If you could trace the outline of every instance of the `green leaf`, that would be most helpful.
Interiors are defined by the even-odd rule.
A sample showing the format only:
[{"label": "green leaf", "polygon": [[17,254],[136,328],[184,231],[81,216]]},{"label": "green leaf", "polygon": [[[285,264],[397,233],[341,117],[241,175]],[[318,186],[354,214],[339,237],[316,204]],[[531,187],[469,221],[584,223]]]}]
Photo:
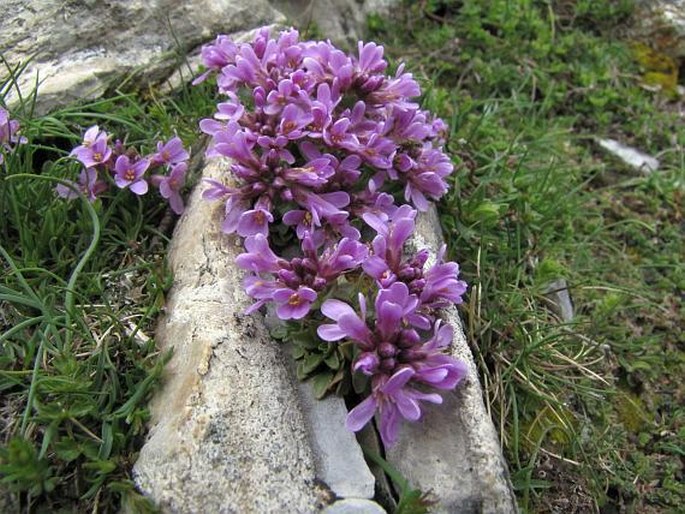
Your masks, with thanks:
[{"label": "green leaf", "polygon": [[292,355],[295,360],[297,360],[302,359],[305,355],[306,353],[303,347],[297,345],[293,345],[292,348]]},{"label": "green leaf", "polygon": [[331,354],[326,357],[325,357],[324,361],[327,366],[333,370],[336,370],[340,368],[341,362],[337,352],[333,351]]},{"label": "green leaf", "polygon": [[322,399],[329,391],[332,385],[332,381],[334,377],[333,372],[327,371],[314,375],[311,380],[314,394],[317,399]]},{"label": "green leaf", "polygon": [[367,376],[362,373],[356,372],[352,374],[352,384],[354,391],[358,394],[364,393],[367,389],[369,380]]},{"label": "green leaf", "polygon": [[304,364],[303,370],[306,375],[310,374],[324,361],[324,356],[318,353],[311,353],[305,357],[303,362]]},{"label": "green leaf", "polygon": [[58,457],[66,462],[71,462],[78,458],[82,453],[80,446],[75,440],[66,438],[64,438],[57,442],[53,447],[55,453]]}]

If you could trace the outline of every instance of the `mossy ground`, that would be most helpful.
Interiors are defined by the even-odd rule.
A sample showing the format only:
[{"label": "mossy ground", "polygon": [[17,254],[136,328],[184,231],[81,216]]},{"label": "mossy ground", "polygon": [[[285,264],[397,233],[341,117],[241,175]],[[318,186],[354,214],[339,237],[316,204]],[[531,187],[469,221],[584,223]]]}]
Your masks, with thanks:
[{"label": "mossy ground", "polygon": [[[683,199],[685,163],[682,103],[670,87],[658,94],[641,86],[656,79],[624,29],[631,23],[632,6],[625,1],[427,0],[406,3],[389,18],[370,18],[371,38],[383,44],[391,61],[405,60],[423,85],[425,106],[441,115],[452,127],[448,150],[457,164],[451,192],[439,209],[452,256],[459,261],[471,288],[462,312],[485,387],[487,404],[498,428],[522,509],[528,512],[677,512],[685,503],[683,460],[685,453],[685,350],[682,300],[685,287]],[[124,503],[142,511],[151,507],[133,489],[129,472],[144,433],[147,400],[165,362],[149,337],[171,280],[164,266],[164,253],[173,220],[159,200],[114,193],[91,211],[82,203],[55,199],[52,182],[40,176],[73,177],[77,171],[64,158],[85,127],[97,122],[142,148],[177,131],[187,144],[197,139],[196,121],[212,112],[213,97],[202,87],[160,100],[150,90],[33,118],[29,102],[16,112],[30,141],[9,158],[0,178],[0,232],[3,252],[0,285],[0,482],[17,493],[24,509],[38,512],[115,511]],[[594,138],[609,136],[660,158],[661,169],[647,177],[600,151]],[[572,322],[562,323],[546,296],[549,283],[565,279],[576,311]],[[86,251],[96,236],[99,244],[91,255]]]},{"label": "mossy ground", "polygon": [[[634,9],[628,2],[439,1],[408,2],[391,19],[371,18],[374,39],[383,41],[392,60],[405,60],[424,82],[424,104],[444,117],[453,129],[448,147],[457,164],[452,193],[440,206],[441,218],[453,257],[458,260],[471,287],[468,303],[462,310],[472,346],[480,367],[490,410],[498,427],[522,510],[533,512],[675,512],[685,504],[683,481],[685,390],[680,379],[685,371],[682,300],[685,281],[683,230],[684,142],[681,101],[665,88],[661,93],[644,88],[644,53],[635,55],[636,42],[627,37]],[[599,150],[595,138],[613,138],[660,158],[660,171],[645,176]],[[574,320],[563,323],[556,314],[545,294],[551,281],[565,279],[574,305]]]}]

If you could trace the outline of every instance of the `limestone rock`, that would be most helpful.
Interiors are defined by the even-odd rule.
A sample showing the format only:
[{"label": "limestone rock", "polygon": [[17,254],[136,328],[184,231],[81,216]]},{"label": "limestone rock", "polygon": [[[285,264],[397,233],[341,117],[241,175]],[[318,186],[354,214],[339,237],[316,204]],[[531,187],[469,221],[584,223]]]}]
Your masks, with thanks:
[{"label": "limestone rock", "polygon": [[566,280],[562,279],[558,279],[549,283],[545,288],[545,296],[550,303],[550,307],[559,317],[562,321],[567,323],[573,321],[574,312]]},{"label": "limestone rock", "polygon": [[[372,12],[387,10],[396,0],[195,0],[112,0],[105,2],[93,0],[73,0],[58,2],[47,0],[4,0],[0,27],[0,53],[12,67],[28,63],[16,82],[23,98],[28,97],[39,80],[35,113],[42,114],[73,103],[96,99],[113,89],[127,83],[140,87],[162,84],[177,70],[186,70],[183,79],[187,81],[198,66],[200,46],[214,39],[217,34],[233,34],[250,30],[265,25],[285,25],[286,19],[281,12],[286,12],[299,27],[313,20],[326,38],[352,44],[362,37],[367,15]],[[19,99],[17,88],[11,87],[4,101],[13,106]],[[3,67],[0,71],[0,82],[6,81],[10,73]],[[181,74],[177,73],[170,83],[178,85]],[[190,65],[178,66],[189,55]]]},{"label": "limestone rock", "polygon": [[[431,490],[440,502],[432,508],[432,512],[447,513],[491,513],[506,514],[518,512],[513,491],[494,427],[483,402],[482,392],[473,358],[464,334],[458,312],[455,307],[444,311],[444,319],[454,327],[455,334],[450,353],[468,364],[469,374],[455,391],[444,395],[444,404],[427,406],[424,417],[420,423],[404,423],[396,445],[387,450],[386,457],[409,481],[412,486],[427,491]],[[416,230],[410,242],[416,249],[429,248],[433,253],[443,244],[437,212],[433,208],[418,217]]]},{"label": "limestone rock", "polygon": [[619,159],[630,167],[647,175],[658,170],[660,164],[657,159],[634,148],[625,145],[613,139],[604,139],[598,138],[597,143],[605,150]]},{"label": "limestone rock", "polygon": [[[118,86],[128,75],[134,75],[137,87],[160,82],[171,73],[189,50],[211,40],[219,33],[228,34],[269,24],[285,22],[285,18],[265,0],[112,0],[105,2],[90,0],[74,0],[59,2],[47,0],[4,0],[0,23],[0,53],[13,66],[28,62],[27,68],[18,79],[18,84],[25,98],[33,89],[38,78],[40,83],[36,109],[39,114],[74,102],[98,98],[114,84]],[[17,92],[13,88],[5,100],[11,104],[17,100]],[[1,69],[0,82],[7,77],[7,69]]]},{"label": "limestone rock", "polygon": [[352,47],[356,47],[356,42],[363,37],[368,15],[372,13],[386,13],[394,5],[399,4],[398,0],[271,0],[271,4],[286,15],[296,26],[305,28],[314,23],[318,29],[318,33],[338,44],[346,44]]},{"label": "limestone rock", "polygon": [[376,503],[369,500],[358,499],[345,499],[337,501],[323,510],[323,514],[386,514],[386,510]]},{"label": "limestone rock", "polygon": [[[314,456],[317,478],[323,481],[337,497],[370,499],[374,497],[375,480],[365,461],[360,447],[353,433],[344,429],[347,410],[343,399],[336,396],[329,396],[321,400],[316,399],[310,382],[301,382],[299,388],[301,405],[309,432]],[[291,364],[294,372],[294,359]]]},{"label": "limestone rock", "polygon": [[[193,193],[187,210],[177,225],[168,259],[176,280],[168,298],[167,313],[157,336],[163,350],[174,347],[174,356],[165,371],[165,382],[151,403],[151,433],[134,468],[136,484],[167,512],[312,512],[322,504],[322,497],[331,493],[315,486],[314,457],[308,441],[306,424],[298,405],[297,385],[287,368],[288,355],[271,340],[259,316],[244,317],[242,312],[249,303],[241,288],[241,273],[232,262],[242,250],[236,239],[222,234],[220,230],[223,205],[203,201],[200,186]],[[226,162],[218,161],[206,167],[205,176],[219,178],[226,170]]]}]

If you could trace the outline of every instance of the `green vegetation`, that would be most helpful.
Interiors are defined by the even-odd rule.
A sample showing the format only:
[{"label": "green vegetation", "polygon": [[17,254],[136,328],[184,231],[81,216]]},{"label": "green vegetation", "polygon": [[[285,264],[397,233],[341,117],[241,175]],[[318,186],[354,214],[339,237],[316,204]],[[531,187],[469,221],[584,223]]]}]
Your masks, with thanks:
[{"label": "green vegetation", "polygon": [[[685,451],[685,352],[682,292],[685,288],[682,196],[685,185],[685,134],[671,83],[676,76],[670,64],[667,96],[641,88],[641,70],[632,50],[635,42],[617,36],[630,21],[631,5],[626,1],[425,0],[405,3],[390,19],[370,19],[371,38],[384,44],[391,61],[406,60],[423,83],[425,107],[439,113],[452,128],[448,149],[457,164],[452,193],[441,205],[441,218],[453,257],[460,262],[472,289],[461,313],[482,375],[487,404],[497,425],[522,509],[527,512],[674,512],[685,503],[683,460]],[[97,122],[134,145],[149,149],[157,139],[177,132],[188,145],[197,139],[196,121],[213,111],[213,95],[202,86],[161,100],[150,92],[123,95],[39,117],[32,116],[30,99],[14,112],[30,142],[7,155],[0,176],[0,487],[17,492],[25,511],[111,512],[126,504],[141,512],[152,507],[135,490],[129,476],[149,418],[146,402],[168,356],[159,354],[151,335],[171,280],[163,260],[174,218],[154,194],[141,198],[116,190],[93,206],[82,200],[66,202],[54,196],[55,178],[74,178],[78,167],[66,157],[87,127]],[[594,137],[612,137],[660,158],[661,170],[647,177],[599,151]],[[548,297],[550,283],[565,279],[576,310],[572,321],[562,323]],[[0,97],[12,85],[0,86]]]},{"label": "green vegetation", "polygon": [[[449,150],[458,164],[452,195],[440,205],[441,218],[453,257],[459,261],[471,286],[469,301],[462,312],[485,387],[488,405],[498,428],[522,509],[531,512],[657,512],[674,511],[685,504],[682,457],[685,453],[685,390],[679,379],[685,371],[682,295],[685,284],[682,201],[685,184],[685,135],[679,113],[681,105],[640,86],[640,70],[631,51],[631,41],[612,37],[630,21],[631,7],[628,2],[440,1],[409,2],[391,19],[371,18],[372,38],[383,41],[392,60],[407,60],[409,69],[421,71],[426,107],[441,114],[452,127]],[[601,153],[593,138],[611,137],[659,157],[662,169],[648,177]],[[553,280],[565,279],[575,307],[573,321],[562,322],[545,294]]]},{"label": "green vegetation", "polygon": [[175,131],[190,145],[197,137],[196,117],[213,112],[212,96],[205,87],[160,100],[149,95],[144,103],[138,95],[128,94],[56,112],[44,117],[32,117],[29,99],[14,112],[28,141],[5,155],[5,164],[0,167],[0,442],[0,488],[16,493],[25,512],[116,512],[121,505],[129,505],[134,512],[150,510],[152,506],[133,488],[130,471],[146,432],[147,400],[169,356],[157,351],[152,333],[172,279],[165,266],[165,251],[174,221],[165,201],[155,194],[140,198],[115,188],[92,206],[83,198],[69,202],[55,196],[56,180],[76,178],[80,165],[66,155],[80,142],[84,128],[97,123],[135,147],[151,150],[159,138],[172,136]]}]

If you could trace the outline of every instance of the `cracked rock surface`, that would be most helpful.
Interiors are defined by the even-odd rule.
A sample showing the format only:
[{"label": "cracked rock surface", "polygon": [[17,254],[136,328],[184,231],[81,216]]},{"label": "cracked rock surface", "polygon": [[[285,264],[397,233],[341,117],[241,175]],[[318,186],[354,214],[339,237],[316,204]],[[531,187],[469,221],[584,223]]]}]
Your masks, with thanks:
[{"label": "cracked rock surface", "polygon": [[[34,89],[36,79],[40,80],[36,109],[39,115],[57,107],[101,97],[115,84],[119,87],[123,79],[130,77],[137,87],[161,82],[175,69],[184,53],[214,38],[217,33],[230,33],[269,24],[285,22],[285,18],[265,0],[110,0],[106,2],[90,0],[56,2],[49,0],[3,0],[3,14],[0,18],[0,52],[8,62],[16,66],[21,62],[28,62],[27,68],[20,76],[18,82],[24,96]],[[13,88],[5,100],[11,104],[18,96]],[[6,72],[4,68],[0,73],[0,80]]]},{"label": "cracked rock surface", "polygon": [[[223,206],[202,200],[199,186],[193,193],[189,207],[177,227],[169,255],[169,264],[176,280],[168,298],[167,315],[161,324],[157,339],[164,350],[173,347],[174,355],[166,370],[166,381],[151,403],[152,425],[150,435],[134,468],[137,485],[167,512],[309,512],[317,509],[329,492],[315,482],[314,460],[302,412],[298,407],[297,388],[287,369],[287,355],[270,338],[265,326],[257,316],[245,317],[241,313],[249,303],[240,286],[242,273],[233,265],[234,258],[242,251],[236,239],[222,234],[220,230]],[[220,177],[225,171],[225,162],[216,161],[205,168],[205,177]]]},{"label": "cracked rock surface", "polygon": [[[182,81],[188,82],[197,67],[198,59],[191,59],[190,72],[187,66],[178,67],[187,53],[198,55],[201,45],[214,39],[217,34],[233,34],[266,25],[284,25],[290,20],[304,27],[314,21],[326,38],[352,45],[361,36],[369,13],[387,8],[398,0],[110,0],[73,0],[56,2],[52,0],[3,0],[0,21],[0,54],[13,66],[28,64],[17,80],[23,97],[27,97],[39,81],[35,113],[39,115],[73,103],[96,99],[121,86],[138,88],[162,84],[175,70],[183,72]],[[16,88],[11,88],[5,100],[10,106],[19,100]],[[0,82],[7,80],[7,71],[3,66],[0,70]]]}]

